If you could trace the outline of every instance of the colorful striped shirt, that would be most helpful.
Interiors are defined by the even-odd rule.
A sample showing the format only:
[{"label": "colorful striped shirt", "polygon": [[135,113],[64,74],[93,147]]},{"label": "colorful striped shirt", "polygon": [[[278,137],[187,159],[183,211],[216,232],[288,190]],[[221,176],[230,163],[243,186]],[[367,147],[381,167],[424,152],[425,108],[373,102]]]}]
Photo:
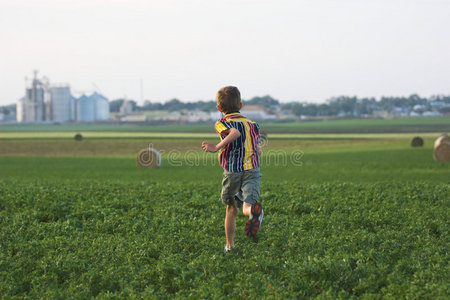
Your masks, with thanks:
[{"label": "colorful striped shirt", "polygon": [[225,115],[215,123],[215,129],[220,136],[222,141],[228,133],[226,131],[232,128],[236,129],[240,132],[241,136],[231,143],[221,149],[219,153],[219,161],[224,170],[231,172],[240,172],[251,169],[258,168],[260,164],[259,159],[259,155],[257,150],[257,146],[260,141],[259,125],[256,123],[241,115],[240,112],[233,112]]}]

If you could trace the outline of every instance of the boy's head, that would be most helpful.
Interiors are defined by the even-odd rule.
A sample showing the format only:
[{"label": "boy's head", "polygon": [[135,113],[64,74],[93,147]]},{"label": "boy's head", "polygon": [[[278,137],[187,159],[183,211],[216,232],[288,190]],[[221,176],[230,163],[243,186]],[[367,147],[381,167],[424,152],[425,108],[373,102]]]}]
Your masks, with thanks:
[{"label": "boy's head", "polygon": [[240,110],[242,106],[240,92],[237,87],[231,86],[227,86],[218,90],[217,95],[216,93],[217,105],[218,110],[224,113],[227,113]]}]

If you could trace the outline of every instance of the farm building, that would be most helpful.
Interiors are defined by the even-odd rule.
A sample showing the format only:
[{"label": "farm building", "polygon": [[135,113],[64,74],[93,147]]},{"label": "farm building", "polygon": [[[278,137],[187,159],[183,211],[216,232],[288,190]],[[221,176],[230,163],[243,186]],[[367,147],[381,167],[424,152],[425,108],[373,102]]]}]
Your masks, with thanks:
[{"label": "farm building", "polygon": [[247,106],[243,106],[241,112],[244,115],[249,118],[253,120],[262,120],[275,119],[278,117],[270,111],[265,108],[261,106],[257,106],[249,105]]}]

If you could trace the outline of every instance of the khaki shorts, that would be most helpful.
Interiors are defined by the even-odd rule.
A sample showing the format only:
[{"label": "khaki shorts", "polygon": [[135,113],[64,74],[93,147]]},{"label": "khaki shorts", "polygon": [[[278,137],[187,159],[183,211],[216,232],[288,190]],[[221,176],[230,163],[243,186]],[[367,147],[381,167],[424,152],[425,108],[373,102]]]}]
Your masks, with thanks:
[{"label": "khaki shorts", "polygon": [[224,171],[223,176],[221,197],[223,204],[228,205],[233,205],[238,208],[242,207],[243,201],[252,204],[256,204],[259,198],[260,190],[260,181],[262,176],[259,168],[255,168],[257,169],[246,170],[242,172],[232,172]]}]

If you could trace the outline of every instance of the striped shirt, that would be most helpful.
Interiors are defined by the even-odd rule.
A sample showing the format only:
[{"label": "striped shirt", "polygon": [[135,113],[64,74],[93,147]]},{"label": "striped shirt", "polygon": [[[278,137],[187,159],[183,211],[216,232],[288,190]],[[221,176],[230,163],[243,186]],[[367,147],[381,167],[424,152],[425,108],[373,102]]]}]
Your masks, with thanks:
[{"label": "striped shirt", "polygon": [[241,115],[240,112],[233,112],[225,115],[215,123],[215,129],[220,136],[222,141],[225,138],[227,133],[224,131],[234,128],[240,132],[241,136],[231,143],[221,149],[219,153],[219,161],[224,170],[231,172],[240,172],[251,169],[258,168],[260,164],[259,161],[259,155],[257,150],[257,146],[260,141],[259,125],[256,123]]}]

